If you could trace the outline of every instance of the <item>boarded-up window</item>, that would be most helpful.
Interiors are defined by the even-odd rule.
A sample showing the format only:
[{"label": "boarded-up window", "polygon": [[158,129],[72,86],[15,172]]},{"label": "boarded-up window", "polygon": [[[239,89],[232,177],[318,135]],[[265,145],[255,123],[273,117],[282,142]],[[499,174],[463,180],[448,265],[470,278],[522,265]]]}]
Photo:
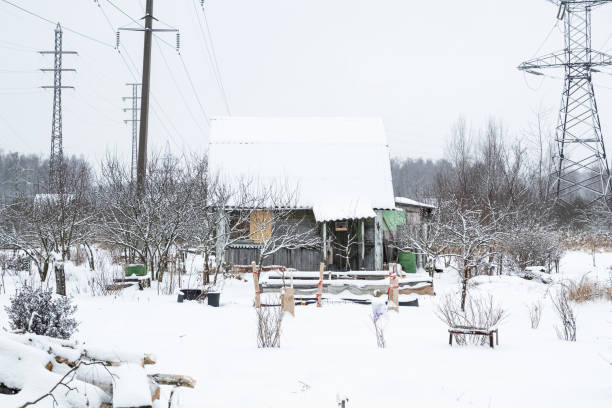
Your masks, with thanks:
[{"label": "boarded-up window", "polygon": [[272,214],[270,211],[262,210],[254,210],[250,215],[250,236],[251,240],[256,243],[261,243],[270,238],[271,234],[271,226]]}]

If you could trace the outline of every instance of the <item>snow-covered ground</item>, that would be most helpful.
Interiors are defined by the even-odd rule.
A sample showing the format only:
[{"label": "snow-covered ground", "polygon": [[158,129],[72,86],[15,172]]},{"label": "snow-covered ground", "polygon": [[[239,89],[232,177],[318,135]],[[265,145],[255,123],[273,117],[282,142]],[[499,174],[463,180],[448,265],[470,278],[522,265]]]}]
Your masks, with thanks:
[{"label": "snow-covered ground", "polygon": [[[194,302],[176,303],[176,295],[159,296],[155,287],[142,291],[128,289],[118,296],[92,297],[86,293],[86,284],[77,285],[83,290],[74,297],[79,308],[76,317],[81,323],[75,337],[88,343],[155,353],[158,364],[146,368],[152,372],[186,374],[198,380],[195,389],[179,389],[174,407],[335,407],[338,392],[348,397],[348,407],[401,406],[446,407],[612,407],[612,366],[608,360],[612,360],[612,303],[600,301],[577,305],[577,342],[568,342],[557,339],[554,326],[559,323],[548,294],[555,286],[508,276],[474,278],[470,289],[472,294],[490,294],[510,313],[499,329],[500,346],[493,349],[477,346],[449,347],[447,328],[435,315],[440,295],[458,291],[457,275],[450,270],[435,276],[436,297],[420,296],[420,307],[401,307],[399,314],[389,312],[386,322],[387,349],[377,349],[370,306],[336,303],[317,308],[313,305],[295,307],[295,318],[285,317],[280,349],[258,349],[256,344],[252,281],[226,281],[221,297],[221,307],[215,308]],[[590,254],[570,251],[561,261],[561,274],[553,276],[555,280],[578,279],[588,271],[593,278],[609,280],[612,253],[597,253],[595,269]],[[539,329],[531,329],[527,306],[540,299],[545,305]],[[0,327],[8,327],[6,312],[0,308]],[[0,296],[0,306],[8,305],[10,289]],[[168,406],[158,401],[157,407]]]}]

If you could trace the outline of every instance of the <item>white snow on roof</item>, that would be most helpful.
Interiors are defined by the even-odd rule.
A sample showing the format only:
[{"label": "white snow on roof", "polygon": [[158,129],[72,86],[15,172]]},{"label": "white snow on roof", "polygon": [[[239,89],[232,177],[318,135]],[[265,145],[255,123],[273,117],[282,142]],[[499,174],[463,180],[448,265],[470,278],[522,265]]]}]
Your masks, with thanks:
[{"label": "white snow on roof", "polygon": [[389,158],[389,150],[382,120],[374,118],[223,118],[211,120],[211,139],[209,149],[209,165],[212,173],[218,173],[223,181],[236,184],[239,180],[257,180],[257,186],[274,186],[283,185],[297,192],[295,206],[299,208],[314,208],[317,220],[373,217],[373,209],[395,209]]},{"label": "white snow on roof", "polygon": [[411,206],[427,208],[436,208],[436,206],[429,204],[428,204],[414,200],[404,197],[395,197],[395,203],[399,205]]},{"label": "white snow on roof", "polygon": [[316,220],[321,222],[348,219],[374,218],[376,215],[371,204],[367,201],[363,200],[352,200],[321,200],[321,202],[316,202],[313,206],[313,210]]}]

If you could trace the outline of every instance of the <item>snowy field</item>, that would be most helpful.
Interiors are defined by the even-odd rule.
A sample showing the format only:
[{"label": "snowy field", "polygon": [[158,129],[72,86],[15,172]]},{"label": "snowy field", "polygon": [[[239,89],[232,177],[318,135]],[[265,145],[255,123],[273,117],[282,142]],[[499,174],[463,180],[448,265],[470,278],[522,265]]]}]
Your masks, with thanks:
[{"label": "snowy field", "polygon": [[[336,394],[348,396],[348,407],[402,406],[445,407],[611,407],[612,400],[612,303],[601,301],[577,304],[577,342],[558,340],[554,327],[559,321],[546,292],[556,287],[509,276],[474,278],[470,290],[472,294],[490,294],[510,313],[499,329],[499,347],[471,346],[449,347],[447,328],[436,316],[436,307],[441,295],[459,290],[457,275],[449,270],[435,276],[436,297],[420,296],[420,307],[401,307],[399,315],[390,311],[386,320],[387,349],[378,349],[370,317],[372,308],[366,305],[336,304],[297,306],[294,318],[287,316],[284,321],[280,349],[257,349],[255,335],[256,319],[252,305],[253,285],[251,281],[230,280],[225,284],[219,309],[194,302],[176,303],[176,295],[160,296],[155,288],[140,291],[128,289],[117,296],[93,297],[85,293],[75,295],[80,325],[75,337],[90,344],[151,352],[157,356],[157,364],[146,368],[152,372],[186,374],[198,380],[195,388],[176,391],[174,407],[336,407]],[[562,260],[559,275],[554,275],[555,280],[578,279],[588,271],[593,278],[609,281],[612,253],[597,253],[595,269],[590,254],[569,251]],[[527,306],[541,299],[545,305],[539,329],[531,329]],[[166,408],[170,387],[164,387],[162,398],[155,406]],[[11,407],[11,396],[0,395],[0,407]],[[8,327],[7,314],[0,307],[0,327]],[[0,306],[8,305],[11,287],[0,298]]]}]

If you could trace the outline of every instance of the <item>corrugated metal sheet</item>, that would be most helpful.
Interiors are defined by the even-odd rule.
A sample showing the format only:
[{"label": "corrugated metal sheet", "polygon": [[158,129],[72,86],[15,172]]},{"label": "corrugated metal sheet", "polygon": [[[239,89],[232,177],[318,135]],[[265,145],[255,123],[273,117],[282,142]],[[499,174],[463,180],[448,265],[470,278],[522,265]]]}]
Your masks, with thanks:
[{"label": "corrugated metal sheet", "polygon": [[[248,183],[248,188],[254,192],[272,188],[276,191],[283,189],[294,195],[292,207],[313,209],[316,205],[321,212],[333,209],[339,215],[351,209],[350,205],[337,204],[343,201],[361,203],[355,208],[365,211],[355,215],[372,217],[372,209],[395,209],[389,158],[389,150],[382,120],[378,119],[318,118],[227,118],[212,120],[211,125],[211,141],[209,147],[209,166],[212,174],[218,174],[222,181],[239,188]],[[366,203],[370,207],[366,213]],[[339,216],[332,214],[331,219]]]}]

